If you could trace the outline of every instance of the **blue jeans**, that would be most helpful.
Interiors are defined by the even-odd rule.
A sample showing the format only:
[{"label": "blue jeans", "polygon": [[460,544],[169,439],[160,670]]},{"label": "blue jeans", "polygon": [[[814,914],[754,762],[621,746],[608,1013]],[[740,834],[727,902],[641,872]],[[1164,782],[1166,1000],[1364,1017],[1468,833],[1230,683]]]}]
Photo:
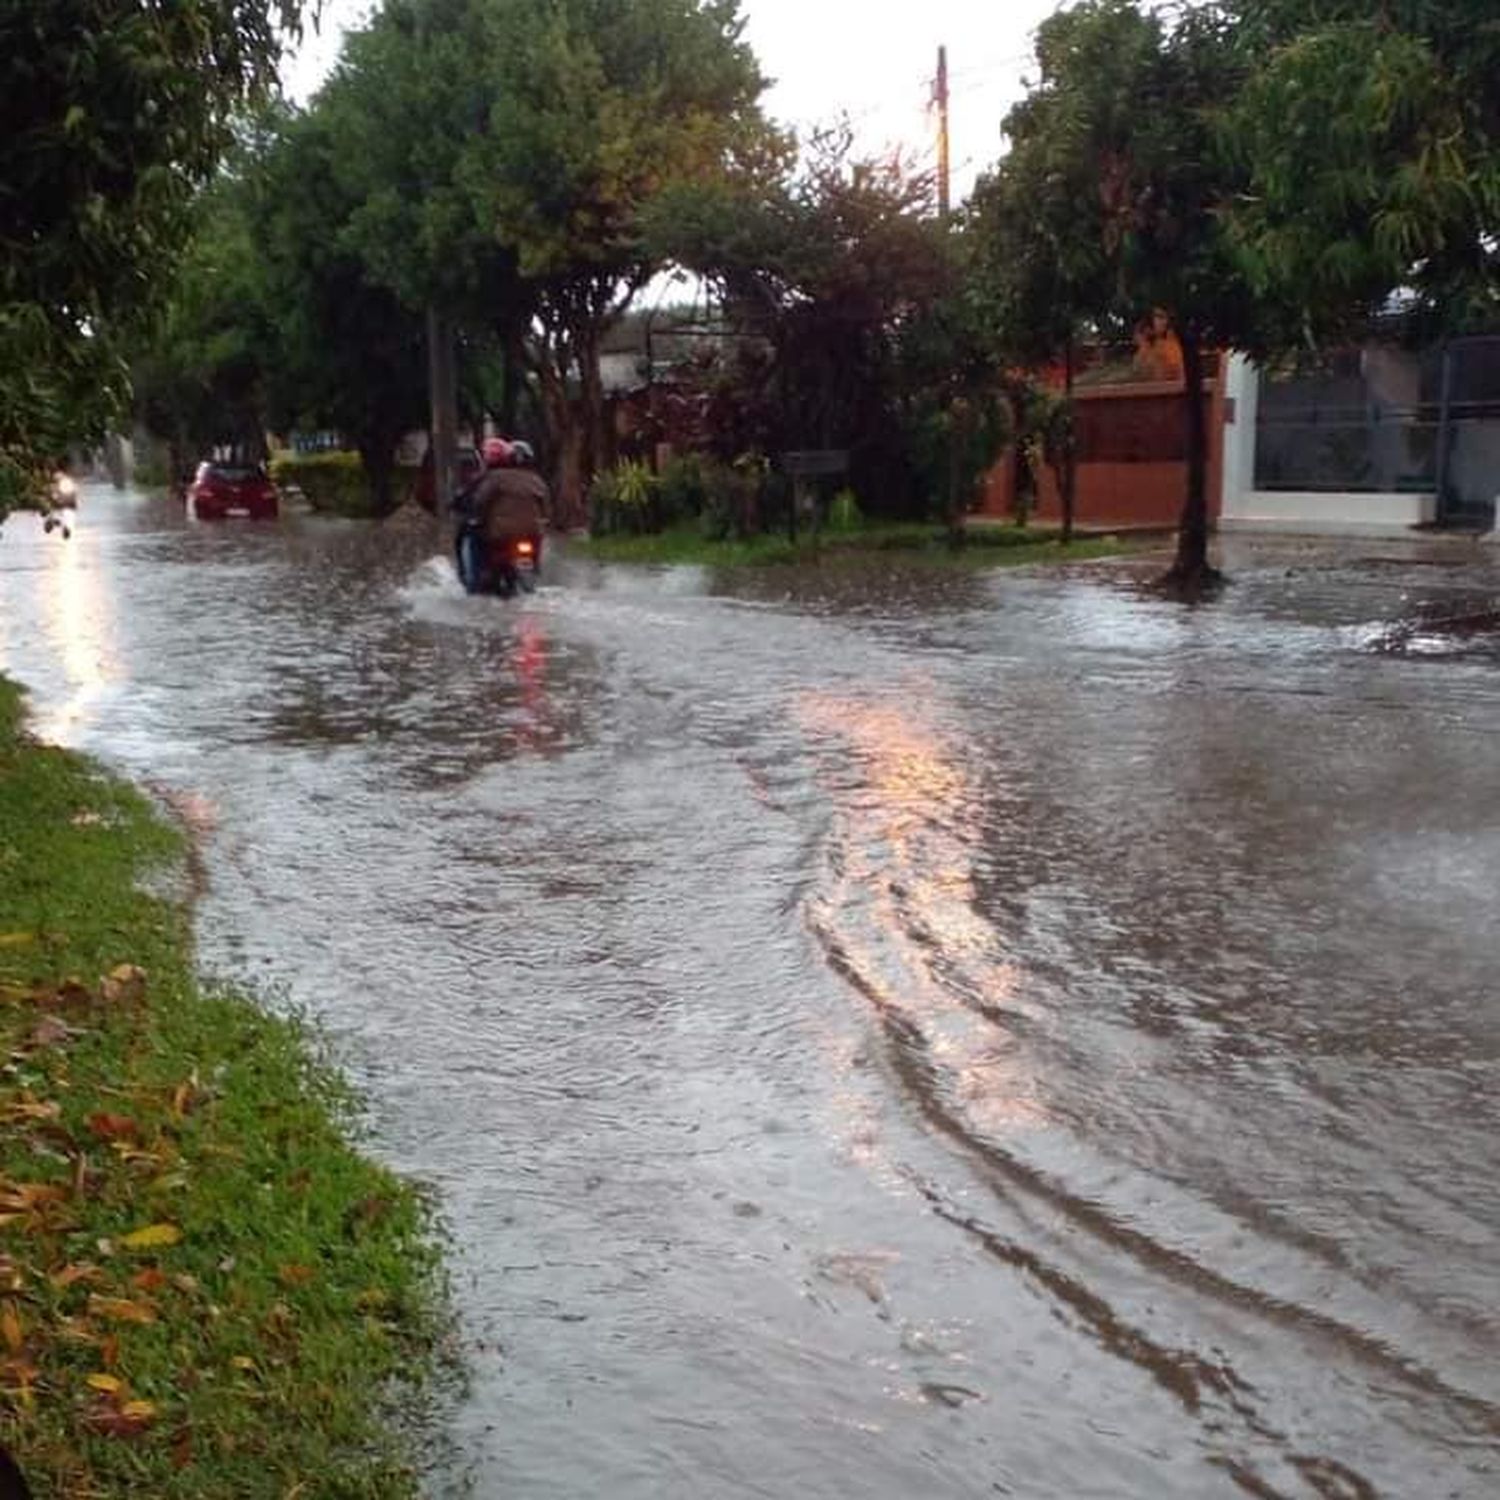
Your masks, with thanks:
[{"label": "blue jeans", "polygon": [[477,527],[470,525],[460,529],[455,544],[459,578],[469,594],[479,593],[483,585],[485,556],[483,542]]}]

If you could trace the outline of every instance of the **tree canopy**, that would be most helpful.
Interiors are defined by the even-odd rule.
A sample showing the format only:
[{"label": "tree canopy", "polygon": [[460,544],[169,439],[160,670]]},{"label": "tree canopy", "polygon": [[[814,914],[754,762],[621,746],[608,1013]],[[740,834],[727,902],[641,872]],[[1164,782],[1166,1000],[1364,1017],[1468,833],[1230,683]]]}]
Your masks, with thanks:
[{"label": "tree canopy", "polygon": [[651,202],[675,184],[735,172],[772,148],[756,102],[765,83],[743,37],[737,0],[391,0],[350,40],[335,76],[311,107],[336,142],[336,173],[355,201],[344,236],[369,273],[413,308],[434,305],[464,328],[485,330],[507,351],[513,389],[523,368],[530,369],[543,395],[563,514],[579,514],[582,484],[606,448],[597,356],[601,337],[657,268],[642,229]]},{"label": "tree canopy", "polygon": [[1084,315],[1136,325],[1158,308],[1167,312],[1183,349],[1188,478],[1174,575],[1190,584],[1208,576],[1207,435],[1202,386],[1206,351],[1261,347],[1277,309],[1255,296],[1225,227],[1225,212],[1238,196],[1242,180],[1218,130],[1218,111],[1238,87],[1245,66],[1225,13],[1206,7],[1168,14],[1143,10],[1130,0],[1087,0],[1044,21],[1037,38],[1038,79],[1005,121],[1011,149],[982,190],[973,228],[999,291],[999,315],[1023,350],[1046,351]]},{"label": "tree canopy", "polygon": [[1397,295],[1427,332],[1490,326],[1500,314],[1500,17],[1492,0],[1316,0],[1232,0],[1236,44],[1245,60],[1247,76],[1228,109],[1224,130],[1246,183],[1229,216],[1236,244],[1260,297],[1284,306],[1305,339],[1336,336],[1386,310]]},{"label": "tree canopy", "polygon": [[299,32],[302,0],[183,0],[170,6],[143,6],[131,0],[5,0],[0,6],[0,513],[44,494],[47,472],[70,440],[97,433],[128,397],[128,382],[116,335],[165,291],[172,262],[188,236],[192,201],[230,144],[236,113],[271,90],[284,41]]}]

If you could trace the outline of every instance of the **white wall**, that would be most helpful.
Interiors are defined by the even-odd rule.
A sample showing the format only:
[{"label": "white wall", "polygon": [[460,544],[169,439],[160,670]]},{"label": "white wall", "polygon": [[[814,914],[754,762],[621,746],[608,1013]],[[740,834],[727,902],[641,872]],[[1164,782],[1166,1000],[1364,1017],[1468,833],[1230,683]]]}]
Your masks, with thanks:
[{"label": "white wall", "polygon": [[1221,515],[1221,530],[1272,531],[1321,534],[1404,535],[1414,526],[1431,523],[1437,517],[1435,496],[1403,493],[1260,491],[1241,492],[1235,510]]},{"label": "white wall", "polygon": [[1436,518],[1436,496],[1406,493],[1257,491],[1254,486],[1259,377],[1254,365],[1240,354],[1231,355],[1226,377],[1226,395],[1233,403],[1233,419],[1226,426],[1224,437],[1223,483],[1220,530],[1324,534],[1403,535],[1414,525],[1430,523]]}]

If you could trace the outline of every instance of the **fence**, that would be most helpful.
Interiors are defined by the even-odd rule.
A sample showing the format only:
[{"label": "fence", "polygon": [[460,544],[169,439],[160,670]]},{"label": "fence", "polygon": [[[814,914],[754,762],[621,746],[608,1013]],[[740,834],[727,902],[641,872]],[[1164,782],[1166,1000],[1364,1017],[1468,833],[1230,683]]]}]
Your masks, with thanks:
[{"label": "fence", "polygon": [[[1175,527],[1184,505],[1187,481],[1187,419],[1180,382],[1139,382],[1079,387],[1075,390],[1075,430],[1077,437],[1076,524],[1087,529],[1135,529]],[[1204,384],[1209,445],[1207,483],[1210,518],[1218,514],[1222,460],[1223,402],[1218,374]],[[1009,451],[987,478],[979,514],[996,517],[1013,514],[1016,471],[1015,452]],[[1056,477],[1043,465],[1034,518],[1044,524],[1056,524],[1062,517]]]}]

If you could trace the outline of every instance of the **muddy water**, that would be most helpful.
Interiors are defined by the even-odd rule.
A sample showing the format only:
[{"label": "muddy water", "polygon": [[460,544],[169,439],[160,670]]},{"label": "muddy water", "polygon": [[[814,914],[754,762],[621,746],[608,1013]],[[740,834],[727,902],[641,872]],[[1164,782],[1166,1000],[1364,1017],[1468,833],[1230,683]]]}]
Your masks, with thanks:
[{"label": "muddy water", "polygon": [[452,1229],[473,1386],[451,1422],[462,1468],[480,1496],[557,1497],[1481,1497],[1500,1493],[1500,935],[1500,660],[1488,632],[1440,625],[1496,609],[1500,575],[1484,554],[1377,546],[1356,560],[1304,544],[1232,553],[1239,583],[1222,605],[1194,612],[1142,598],[1104,575],[623,573],[567,562],[525,607],[463,599],[425,538],[303,519],[257,529],[192,528],[158,502],[86,491],[80,532],[64,546],[17,519],[0,536],[0,667],[32,684],[40,727],[172,792],[207,840],[204,957],[320,1014],[371,1093],[378,1148],[439,1187]]}]

